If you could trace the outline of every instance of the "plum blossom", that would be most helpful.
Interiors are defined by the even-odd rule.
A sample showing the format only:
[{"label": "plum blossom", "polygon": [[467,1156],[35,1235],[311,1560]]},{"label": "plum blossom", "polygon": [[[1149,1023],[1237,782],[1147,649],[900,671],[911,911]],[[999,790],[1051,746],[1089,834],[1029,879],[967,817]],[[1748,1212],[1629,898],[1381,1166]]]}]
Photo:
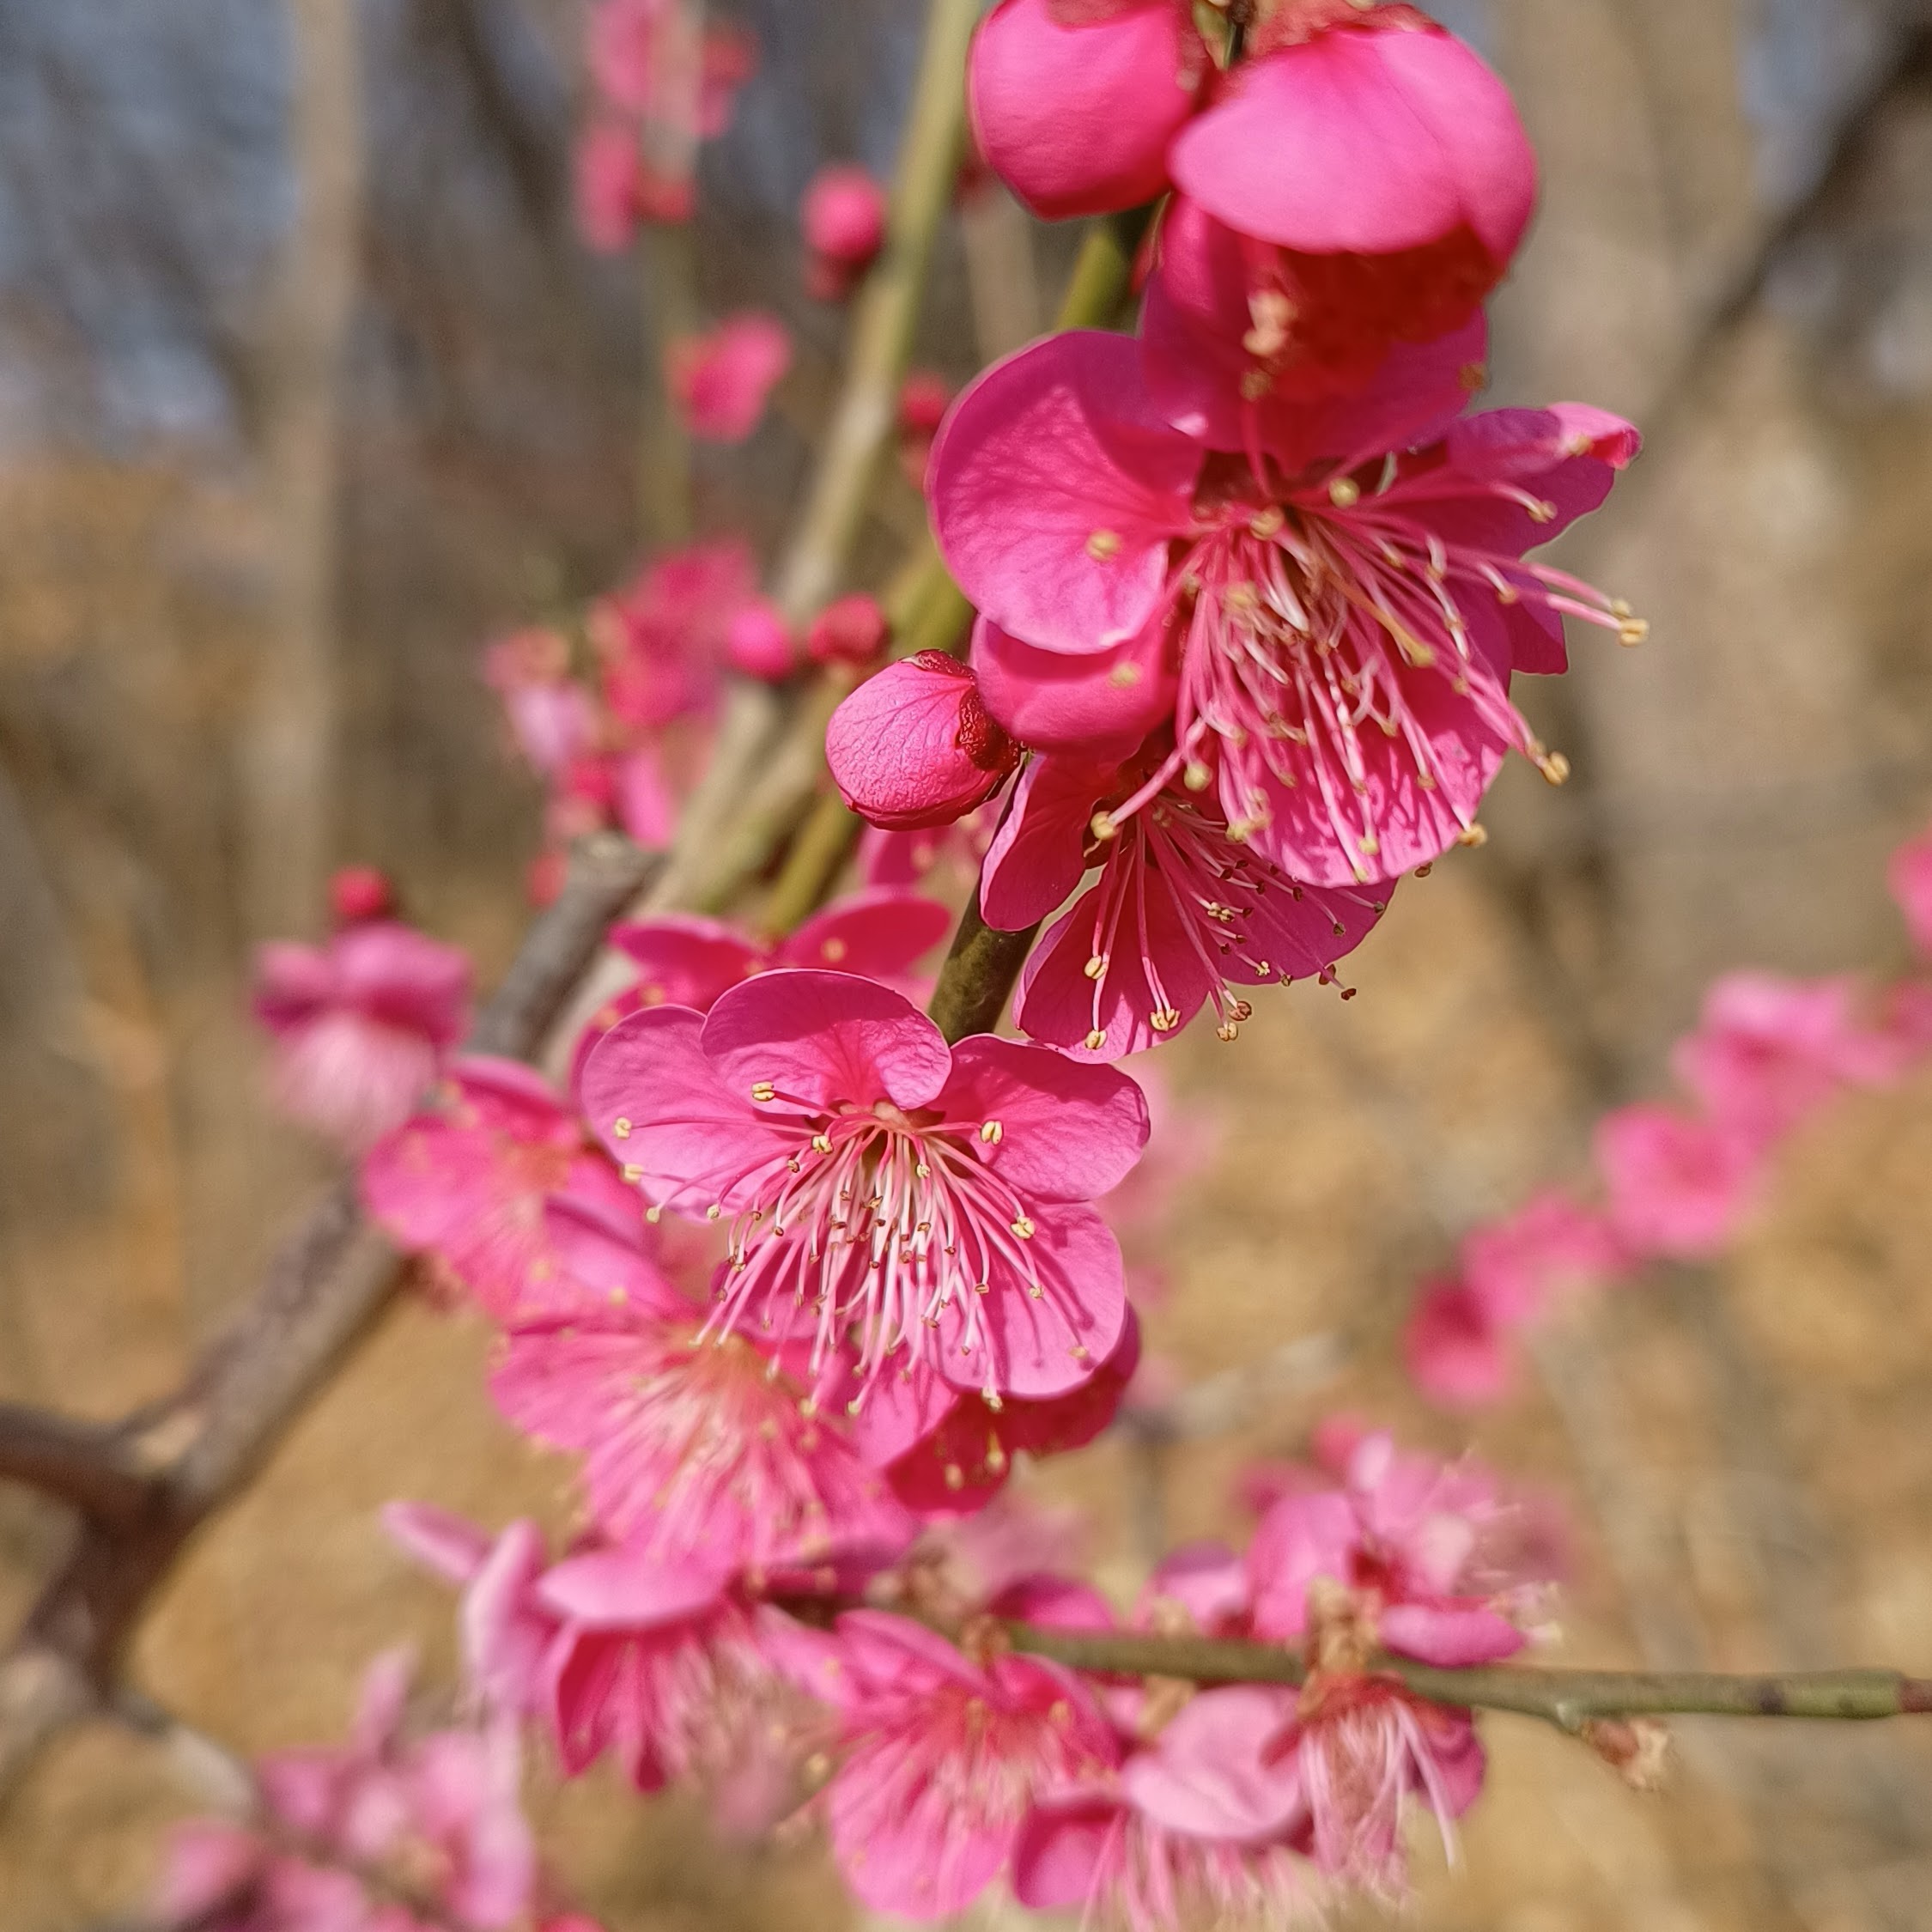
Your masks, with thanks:
[{"label": "plum blossom", "polygon": [[900,888],[879,887],[850,895],[814,914],[790,934],[770,939],[751,939],[727,922],[696,914],[666,914],[641,921],[620,921],[609,932],[610,943],[641,969],[641,978],[598,1008],[577,1045],[573,1084],[598,1040],[629,1012],[662,1005],[681,1005],[706,1013],[726,989],[761,973],[792,967],[835,969],[896,987],[909,994],[921,988],[914,969],[950,930],[951,916],[939,902]]},{"label": "plum blossom", "polygon": [[[1535,155],[1504,85],[1467,46],[1409,6],[1355,7],[1346,0],[1289,0],[1259,22],[1247,58],[1175,138],[1168,161],[1180,193],[1162,230],[1160,265],[1150,290],[1147,339],[1154,386],[1203,392],[1225,384],[1220,436],[1246,411],[1362,386],[1397,343],[1425,343],[1463,328],[1504,274],[1534,210]],[[1219,447],[1249,447],[1238,432]]]},{"label": "plum blossom", "polygon": [[690,434],[702,440],[726,444],[741,444],[753,434],[762,416],[769,392],[789,368],[792,355],[790,336],[778,318],[762,311],[746,310],[730,315],[707,333],[672,342],[667,348],[665,377],[670,393]]},{"label": "plum blossom", "polygon": [[1479,1409],[1502,1401],[1515,1387],[1518,1367],[1516,1328],[1500,1319],[1489,1300],[1468,1282],[1454,1275],[1437,1275],[1424,1280],[1403,1330],[1400,1343],[1405,1367],[1416,1388],[1431,1401],[1449,1409]]},{"label": "plum blossom", "polygon": [[760,1350],[741,1334],[707,1338],[703,1309],[686,1299],[655,1267],[640,1241],[622,1239],[594,1217],[561,1201],[548,1209],[550,1247],[560,1270],[583,1291],[581,1304],[511,1329],[489,1386],[500,1409],[522,1431],[556,1447],[585,1452],[584,1480],[592,1517],[612,1540],[671,1564],[690,1557],[757,1577],[785,1567],[807,1568],[856,1550],[883,1565],[910,1541],[912,1524],[831,1417],[821,1413],[820,1392],[795,1356]]},{"label": "plum blossom", "polygon": [[1003,0],[975,35],[969,70],[969,106],[977,151],[1022,203],[1044,220],[1123,210],[1157,197],[1168,185],[1168,147],[1191,112],[1207,66],[1206,48],[1176,0]]},{"label": "plum blossom", "polygon": [[322,947],[283,941],[264,944],[256,957],[253,1012],[273,1042],[272,1085],[276,1103],[291,1117],[317,1128],[352,1154],[360,1154],[406,1119],[468,1027],[471,973],[467,956],[391,919],[380,917],[347,923]]},{"label": "plum blossom", "polygon": [[837,598],[818,613],[808,628],[805,647],[809,660],[821,665],[845,665],[863,669],[877,661],[890,639],[890,624],[882,608],[869,593],[855,592]]},{"label": "plum blossom", "polygon": [[927,487],[928,465],[933,445],[951,398],[951,389],[944,378],[932,371],[914,371],[908,374],[901,387],[897,412],[898,452],[902,471],[909,483],[923,495]]},{"label": "plum blossom", "polygon": [[1606,1188],[1611,1219],[1620,1238],[1637,1255],[1681,1260],[1703,1260],[1722,1251],[1759,1203],[1766,1160],[1765,1148],[1753,1138],[1679,1108],[1644,1102],[1618,1109],[1600,1120],[1594,1138],[1595,1161]]},{"label": "plum blossom", "polygon": [[806,278],[808,292],[821,300],[838,300],[847,294],[878,255],[884,241],[887,209],[884,192],[866,169],[854,165],[834,165],[821,168],[808,185],[801,205],[801,225],[808,252]]},{"label": "plum blossom", "polygon": [[855,1896],[867,1907],[924,1921],[945,1918],[964,1909],[1005,1866],[1030,1804],[1058,1788],[1090,1781],[1110,1768],[1116,1754],[1113,1733],[1076,1677],[1041,1659],[995,1653],[975,1662],[920,1624],[882,1612],[854,1611],[837,1621],[841,1759],[823,1798],[834,1853]]},{"label": "plum blossom", "polygon": [[719,1276],[714,1323],[725,1333],[748,1321],[775,1340],[810,1337],[816,1368],[854,1330],[861,1385],[893,1369],[926,1364],[957,1386],[998,1395],[1056,1395],[1086,1381],[1114,1350],[1127,1314],[1118,1247],[1091,1200],[1119,1183],[1137,1159],[1148,1132],[1145,1103],[1131,1079],[1109,1068],[1078,1066],[1048,1049],[976,1036],[950,1048],[936,1027],[897,993],[851,975],[793,969],[765,974],[724,993],[707,1018],[687,1007],[658,1007],[624,1018],[590,1054],[580,1085],[586,1115],[654,1208],[728,1224],[730,1260]]},{"label": "plum blossom", "polygon": [[636,1201],[607,1158],[586,1143],[580,1122],[557,1100],[541,1076],[516,1062],[485,1056],[464,1056],[449,1065],[445,1088],[434,1104],[380,1139],[362,1161],[360,1188],[367,1212],[404,1250],[430,1257],[441,1280],[501,1321],[541,1309],[550,1296],[568,1290],[549,1247],[544,1207],[553,1196],[568,1195],[620,1228],[637,1223]]},{"label": "plum blossom", "polygon": [[[1179,653],[1173,750],[1111,817],[1122,823],[1179,775],[1216,794],[1231,831],[1291,876],[1315,885],[1364,884],[1431,860],[1466,832],[1505,750],[1514,744],[1563,776],[1508,699],[1512,671],[1561,670],[1565,612],[1633,636],[1639,629],[1619,605],[1521,555],[1601,501],[1637,443],[1627,424],[1577,404],[1454,416],[1463,396],[1449,356],[1431,344],[1364,397],[1294,414],[1295,448],[1278,440],[1264,459],[1219,457],[1166,424],[1147,392],[1132,342],[1096,331],[1051,337],[993,367],[958,401],[933,454],[934,525],[953,573],[990,623],[1036,649],[1103,665],[1123,660],[1151,624],[1164,623]],[[1438,437],[1419,451],[1404,446],[1423,433]]]},{"label": "plum blossom", "polygon": [[726,656],[733,669],[746,676],[773,683],[781,682],[798,669],[798,651],[789,627],[775,607],[764,600],[754,598],[733,613],[726,629]]},{"label": "plum blossom", "polygon": [[411,1741],[402,1730],[410,1671],[405,1656],[380,1657],[367,1674],[351,1739],[345,1746],[275,1753],[257,1766],[258,1810],[247,1821],[193,1820],[174,1834],[158,1901],[169,1923],[191,1923],[217,1932],[280,1932],[289,1927],[456,1928],[461,1932],[498,1932],[524,1923],[541,1883],[532,1836],[519,1805],[517,1740],[511,1728],[443,1729]]},{"label": "plum blossom", "polygon": [[732,622],[756,598],[756,567],[748,546],[735,538],[698,543],[660,556],[621,589],[597,600],[587,624],[603,668],[603,697],[616,726],[632,733],[655,733],[684,718],[707,715],[717,700]]},{"label": "plum blossom", "polygon": [[596,712],[590,691],[571,673],[569,643],[558,631],[544,627],[532,627],[507,635],[488,647],[483,655],[483,677],[502,704],[517,748],[533,770],[548,777],[560,775],[592,749],[597,729]]},{"label": "plum blossom", "polygon": [[1231,838],[1212,799],[1171,783],[1122,822],[1114,808],[1144,791],[1148,772],[1166,762],[1159,743],[1125,763],[1070,756],[1036,756],[1024,774],[982,872],[981,910],[990,926],[1022,931],[1062,903],[1091,865],[1099,865],[1099,879],[1046,933],[1024,966],[1015,1007],[1015,1021],[1028,1036],[1078,1054],[1109,1059],[1151,1048],[1211,1005],[1224,1040],[1252,1011],[1236,987],[1247,989],[1300,977],[1333,980],[1334,963],[1362,940],[1383,911],[1388,894],[1303,887]]},{"label": "plum blossom", "polygon": [[1912,945],[1922,956],[1932,955],[1932,831],[1901,845],[1893,855],[1887,868],[1887,882],[1893,896],[1901,909]]},{"label": "plum blossom", "polygon": [[952,822],[984,802],[1013,770],[1020,750],[987,712],[972,671],[944,652],[923,651],[883,669],[841,702],[828,726],[825,753],[834,779],[848,805],[875,827],[911,831]]}]

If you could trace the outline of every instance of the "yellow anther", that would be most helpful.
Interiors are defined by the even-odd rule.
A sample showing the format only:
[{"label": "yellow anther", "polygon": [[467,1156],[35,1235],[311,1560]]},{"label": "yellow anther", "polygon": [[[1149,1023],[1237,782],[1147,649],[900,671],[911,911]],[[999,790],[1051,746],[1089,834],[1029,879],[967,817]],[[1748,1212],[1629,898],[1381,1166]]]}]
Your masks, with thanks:
[{"label": "yellow anther", "polygon": [[619,1139],[628,1139],[632,1132],[632,1122],[627,1118],[620,1117],[613,1122],[612,1130],[614,1137]]},{"label": "yellow anther", "polygon": [[1035,1223],[1028,1217],[1022,1215],[1011,1224],[1012,1232],[1021,1240],[1031,1239],[1036,1231]]},{"label": "yellow anther", "polygon": [[1206,790],[1212,782],[1212,775],[1209,767],[1198,760],[1188,762],[1183,771],[1183,784],[1188,791],[1198,793]]},{"label": "yellow anther", "polygon": [[1285,519],[1284,511],[1278,506],[1270,506],[1252,519],[1249,526],[1250,534],[1257,539],[1267,540],[1279,533],[1285,526]]},{"label": "yellow anther", "polygon": [[656,1224],[661,1221],[662,1209],[660,1206],[654,1205],[646,1209],[645,1218],[648,1224]]},{"label": "yellow anther", "polygon": [[811,1145],[814,1151],[823,1155],[829,1155],[832,1150],[832,1145],[829,1136],[822,1133],[813,1136]]},{"label": "yellow anther", "polygon": [[1105,1033],[1098,1029],[1090,1031],[1085,1037],[1084,1045],[1087,1050],[1093,1052],[1099,1052],[1105,1044]]},{"label": "yellow anther", "polygon": [[1553,787],[1560,786],[1567,781],[1571,774],[1571,762],[1564,754],[1555,752],[1546,755],[1538,761],[1538,768],[1547,782]]},{"label": "yellow anther", "polygon": [[1632,647],[1642,643],[1649,635],[1649,625],[1647,620],[1640,617],[1625,619],[1619,625],[1618,633],[1619,643],[1626,647]]},{"label": "yellow anther", "polygon": [[1327,492],[1333,503],[1338,507],[1345,509],[1352,507],[1359,502],[1361,493],[1360,487],[1352,477],[1338,477],[1330,481]]},{"label": "yellow anther", "polygon": [[825,939],[821,945],[821,957],[827,961],[835,963],[847,957],[849,949],[846,940],[835,936]]},{"label": "yellow anther", "polygon": [[776,1099],[775,1088],[771,1081],[758,1081],[751,1087],[751,1097],[756,1103],[768,1103]]},{"label": "yellow anther", "polygon": [[1473,823],[1458,835],[1457,843],[1467,848],[1479,848],[1488,843],[1487,829],[1479,823]]},{"label": "yellow anther", "polygon": [[1108,970],[1109,958],[1106,954],[1092,956],[1086,963],[1083,969],[1085,976],[1091,981],[1098,981]]},{"label": "yellow anther", "polygon": [[999,1145],[1003,1139],[1003,1125],[998,1119],[989,1119],[981,1127],[979,1137],[983,1143],[990,1145]]},{"label": "yellow anther", "polygon": [[1546,500],[1537,500],[1526,507],[1532,521],[1540,525],[1554,521],[1558,513],[1557,506]]},{"label": "yellow anther", "polygon": [[1122,547],[1122,539],[1118,533],[1106,529],[1097,529],[1090,535],[1085,545],[1087,554],[1096,561],[1103,562],[1109,561],[1119,553]]},{"label": "yellow anther", "polygon": [[720,1218],[721,1214],[721,1204],[713,1203],[706,1209],[708,1220],[714,1222]]},{"label": "yellow anther", "polygon": [[914,1171],[916,1177],[922,1179],[930,1178],[932,1170],[929,1165],[922,1161],[916,1164]]},{"label": "yellow anther", "polygon": [[622,1170],[623,1178],[627,1184],[635,1185],[642,1180],[644,1170],[640,1166],[627,1163]]},{"label": "yellow anther", "polygon": [[1099,811],[1094,814],[1091,822],[1091,830],[1095,838],[1104,842],[1116,837],[1118,827],[1110,814],[1104,811]]},{"label": "yellow anther", "polygon": [[1114,666],[1108,673],[1108,683],[1117,689],[1126,690],[1136,687],[1143,679],[1144,674],[1141,665],[1130,662],[1123,662]]}]

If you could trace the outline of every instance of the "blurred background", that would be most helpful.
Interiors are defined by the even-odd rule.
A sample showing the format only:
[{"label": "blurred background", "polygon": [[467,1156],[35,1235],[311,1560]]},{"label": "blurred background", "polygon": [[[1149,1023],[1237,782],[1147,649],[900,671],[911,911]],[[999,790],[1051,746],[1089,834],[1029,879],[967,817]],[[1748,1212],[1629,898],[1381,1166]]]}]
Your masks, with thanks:
[{"label": "blurred background", "polygon": [[[1730,1668],[1856,1662],[1932,1670],[1932,1083],[1846,1100],[1800,1136],[1763,1224],[1720,1270],[1652,1279],[1568,1315],[1514,1401],[1473,1425],[1431,1414],[1406,1389],[1391,1346],[1415,1285],[1472,1223],[1580,1170],[1595,1115],[1662,1084],[1664,1053],[1719,969],[1898,971],[1906,957],[1883,860],[1932,807],[1932,15],[1870,0],[1457,0],[1437,9],[1513,82],[1546,168],[1541,218],[1497,308],[1493,399],[1586,398],[1639,422],[1647,454],[1559,559],[1650,618],[1643,648],[1581,637],[1571,677],[1527,702],[1576,775],[1560,793],[1519,766],[1497,790],[1488,842],[1410,887],[1350,969],[1350,1005],[1307,988],[1265,1002],[1235,1047],[1200,1030],[1164,1057],[1200,1165],[1145,1259],[1171,1279],[1150,1333],[1176,1381],[1206,1385],[1166,1440],[1117,1437],[1030,1484],[1086,1505],[1102,1576],[1128,1590],[1163,1541],[1234,1528],[1233,1479],[1254,1455],[1297,1453],[1321,1414],[1351,1408],[1446,1452],[1467,1446],[1564,1498],[1578,1527],[1564,1660]],[[570,143],[582,96],[579,0],[0,0],[0,1396],[106,1416],[169,1388],[330,1169],[267,1110],[244,995],[252,942],[320,927],[320,866],[354,859],[394,872],[411,916],[498,971],[515,945],[540,810],[477,672],[481,643],[608,586],[635,561],[641,332],[636,266],[585,252],[570,216]],[[1932,1735],[1686,1723],[1671,1792],[1643,1799],[1554,1733],[1492,1720],[1493,1776],[1453,1874],[1428,1868],[1414,1923],[1443,1932],[1911,1932],[1932,1923]],[[401,1493],[478,1514],[567,1516],[566,1469],[518,1445],[481,1393],[482,1334],[405,1298],[246,1497],[197,1544],[145,1626],[134,1675],[194,1726],[244,1752],[339,1734],[366,1659],[403,1636],[449,1671],[448,1601],[383,1541],[373,1511]],[[700,459],[697,524],[777,539],[836,382],[842,316],[801,292],[796,200],[823,161],[890,168],[923,9],[917,0],[732,0],[762,63],[701,168],[700,295],[713,313],[753,301],[786,317],[799,355],[756,439]],[[538,1801],[562,1866],[615,1932],[854,1923],[810,1844],[718,1850],[695,1809],[591,1781]],[[103,1724],[71,1734],[0,1813],[0,1925],[21,1932],[105,1926],[139,1906],[165,1826],[197,1799],[162,1747]],[[1072,246],[995,199],[945,231],[917,360],[957,380],[1041,325]],[[23,1607],[64,1534],[52,1511],[0,1492],[0,1612]],[[860,580],[885,566],[920,508],[909,487],[883,497]]]}]

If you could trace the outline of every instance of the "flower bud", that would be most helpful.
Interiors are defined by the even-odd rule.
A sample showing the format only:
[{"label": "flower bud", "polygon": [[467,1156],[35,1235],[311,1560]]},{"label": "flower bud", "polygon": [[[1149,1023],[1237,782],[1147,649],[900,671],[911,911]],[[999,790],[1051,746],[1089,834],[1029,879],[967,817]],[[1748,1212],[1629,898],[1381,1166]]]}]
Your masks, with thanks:
[{"label": "flower bud", "polygon": [[887,205],[883,190],[863,168],[854,166],[832,166],[821,169],[806,188],[801,208],[801,224],[809,254],[807,278],[808,291],[823,301],[842,296],[871,264],[884,244]]},{"label": "flower bud", "polygon": [[1020,200],[1043,219],[1059,219],[1121,210],[1154,198],[1168,185],[1166,155],[1170,141],[1193,111],[1200,44],[1172,0],[1124,0],[1102,15],[1062,25],[1053,0],[1003,0],[977,31],[969,71],[969,100],[975,136],[983,157]]},{"label": "flower bud", "polygon": [[337,870],[331,877],[329,886],[330,906],[336,924],[343,927],[390,917],[396,909],[394,888],[386,875],[374,866],[350,866]]},{"label": "flower bud", "polygon": [[830,772],[849,806],[871,823],[893,830],[949,824],[986,800],[1018,762],[1018,747],[984,710],[972,671],[943,653],[924,652],[889,666],[859,688],[837,708],[828,727],[826,746]]},{"label": "flower bud", "polygon": [[757,310],[734,313],[705,335],[676,339],[668,347],[665,361],[666,384],[688,430],[701,440],[732,444],[745,441],[759,425],[769,392],[788,368],[792,354],[789,333],[776,318]]},{"label": "flower bud", "polygon": [[836,600],[818,614],[808,631],[806,651],[812,663],[822,665],[837,663],[861,666],[869,665],[883,650],[890,630],[886,618],[875,599],[864,593],[854,593]]},{"label": "flower bud", "polygon": [[726,653],[732,666],[744,675],[768,682],[781,682],[796,669],[797,653],[789,629],[773,605],[761,599],[744,605],[731,617],[726,633]]}]

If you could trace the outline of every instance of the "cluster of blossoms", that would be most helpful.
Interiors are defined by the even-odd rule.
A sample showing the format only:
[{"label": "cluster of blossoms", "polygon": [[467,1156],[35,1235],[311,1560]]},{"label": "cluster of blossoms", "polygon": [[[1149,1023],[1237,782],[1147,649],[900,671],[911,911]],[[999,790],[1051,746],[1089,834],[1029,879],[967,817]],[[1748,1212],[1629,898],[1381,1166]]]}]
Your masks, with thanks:
[{"label": "cluster of blossoms", "polygon": [[[1675,1042],[1669,1061],[1686,1097],[1681,1101],[1631,1103],[1601,1117],[1594,1147],[1600,1206],[1559,1188],[1546,1189],[1511,1215],[1476,1227],[1461,1242],[1455,1271],[1425,1282],[1404,1334],[1409,1374],[1423,1394],[1447,1407],[1478,1407],[1502,1400],[1516,1383],[1518,1337],[1570,1293],[1629,1280],[1651,1263],[1708,1261],[1728,1249],[1762,1206],[1781,1145],[1845,1090],[1893,1084],[1932,1055],[1932,983],[1908,976],[1875,999],[1846,975],[1807,980],[1746,969],[1722,975],[1709,989],[1697,1027]],[[1890,880],[1918,952],[1932,957],[1932,835],[1907,843],[1893,858]]]},{"label": "cluster of blossoms", "polygon": [[[1017,1462],[1089,1443],[1149,1388],[1115,1219],[1151,1135],[1147,1092],[1114,1061],[1160,1044],[1203,1012],[1232,1040],[1261,986],[1335,979],[1406,873],[1477,837],[1480,800],[1511,746],[1562,778],[1510,700],[1514,674],[1562,670],[1567,617],[1638,637],[1627,610],[1526,554],[1601,501],[1637,445],[1629,426],[1579,404],[1468,413],[1483,377],[1483,301],[1506,270],[1533,205],[1535,166],[1507,94],[1473,52],[1409,6],[1283,0],[1211,35],[1184,0],[1000,0],[974,42],[969,108],[985,162],[1039,214],[1109,214],[1158,198],[1139,333],[1060,332],[993,367],[951,404],[929,380],[905,390],[901,427],[948,566],[977,611],[969,662],[920,653],[857,683],[827,732],[832,775],[867,821],[863,889],[785,936],[679,914],[613,929],[635,980],[589,1018],[562,1093],[525,1066],[449,1053],[456,1024],[424,1040],[430,1094],[368,1146],[361,1185],[371,1215],[500,1337],[490,1392],[513,1426],[580,1461],[582,1519],[559,1552],[527,1522],[495,1534],[419,1507],[392,1511],[395,1534],[462,1592],[470,1693],[486,1725],[534,1728],[568,1773],[608,1756],[643,1789],[696,1777],[738,1830],[817,1816],[856,1896],[876,1910],[939,1918],[1002,1880],[1024,1903],[1106,1914],[1144,1932],[1400,1883],[1405,1805],[1451,1824],[1480,1789],[1485,1759],[1468,1713],[1413,1694],[1402,1668],[1492,1663],[1529,1640],[1555,1568],[1546,1533],[1481,1471],[1402,1455],[1381,1434],[1328,1431],[1318,1468],[1273,1471],[1249,1549],[1191,1548],[1161,1566],[1128,1627],[1296,1645],[1306,1681],[1209,1690],[1075,1670],[1028,1653],[1014,1622],[1075,1635],[1117,1628],[1110,1607],[1049,1561],[961,1566]],[[776,679],[810,659],[851,683],[886,654],[886,622],[869,598],[840,599],[799,640],[756,593],[747,553],[714,543],[661,558],[583,627],[507,638],[488,660],[523,753],[550,784],[552,843],[607,823],[658,845],[702,750],[725,670]],[[605,0],[593,20],[593,67],[627,147],[629,216],[660,121],[685,159],[729,98],[678,0]],[[916,1003],[951,915],[936,894],[962,859],[994,932],[1045,930],[1019,975],[1012,1037],[947,1034]],[[748,434],[780,358],[742,317],[673,363],[672,388],[702,434]],[[844,173],[816,183],[804,214],[812,287],[841,294],[881,244],[877,191]]]},{"label": "cluster of blossoms", "polygon": [[282,1752],[254,1767],[249,1814],[232,1821],[197,1820],[175,1833],[160,1894],[167,1923],[213,1932],[599,1932],[592,1921],[557,1904],[541,1868],[519,1796],[519,1743],[513,1725],[481,1722],[410,1736],[405,1723],[410,1672],[407,1656],[392,1653],[370,1667],[349,1741],[339,1747]]}]

